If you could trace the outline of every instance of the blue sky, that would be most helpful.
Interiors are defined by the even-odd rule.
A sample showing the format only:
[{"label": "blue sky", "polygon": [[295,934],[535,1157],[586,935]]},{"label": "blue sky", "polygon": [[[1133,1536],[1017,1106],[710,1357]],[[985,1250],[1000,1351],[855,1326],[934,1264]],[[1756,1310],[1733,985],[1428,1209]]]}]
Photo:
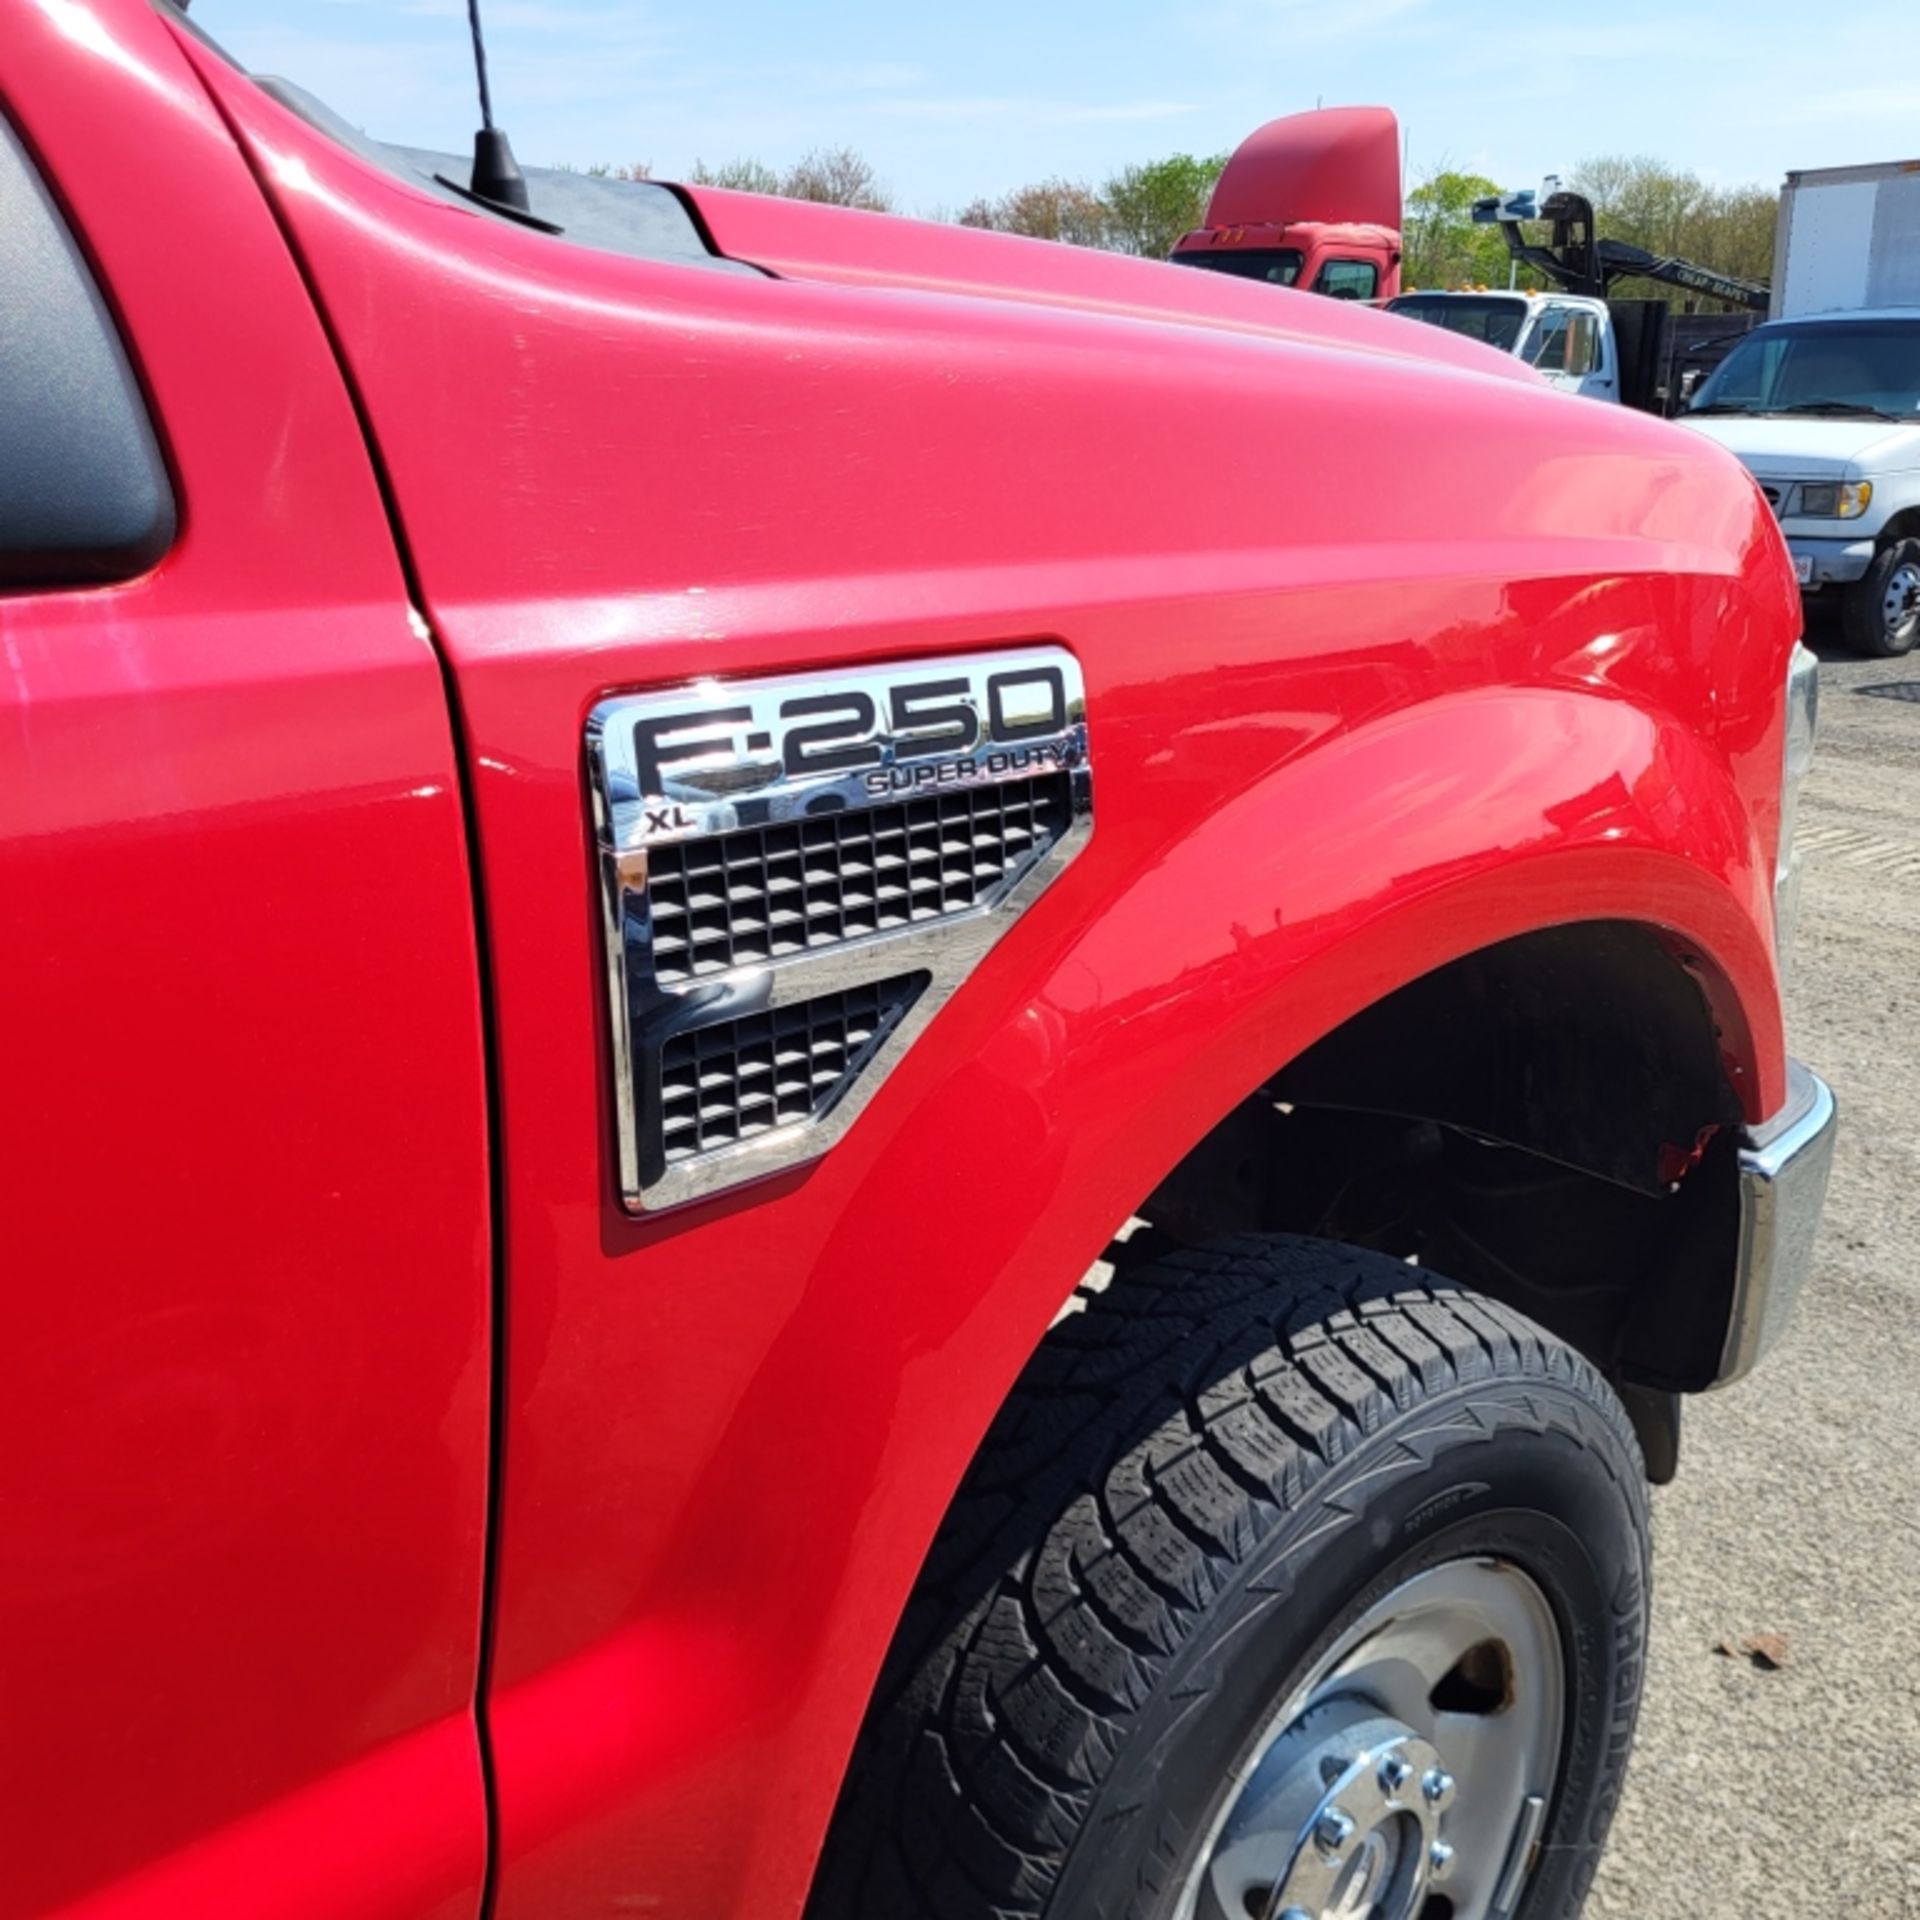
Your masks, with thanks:
[{"label": "blue sky", "polygon": [[[907,210],[937,213],[1048,175],[1096,180],[1125,161],[1228,148],[1264,118],[1317,104],[1384,102],[1400,113],[1415,175],[1443,161],[1522,187],[1600,152],[1650,152],[1720,183],[1777,182],[1787,168],[1920,156],[1920,64],[1914,0],[1819,9],[1777,0],[1530,7],[1479,0],[1208,0],[1186,7],[1136,0],[1093,5],[981,0],[946,6],[866,0],[811,6],[764,0],[482,0],[497,114],[525,164],[650,161],[662,176],[748,154],[780,166],[814,145],[851,144],[866,153]],[[373,135],[465,150],[477,122],[463,0],[195,0],[195,17],[249,67],[298,80]]]}]

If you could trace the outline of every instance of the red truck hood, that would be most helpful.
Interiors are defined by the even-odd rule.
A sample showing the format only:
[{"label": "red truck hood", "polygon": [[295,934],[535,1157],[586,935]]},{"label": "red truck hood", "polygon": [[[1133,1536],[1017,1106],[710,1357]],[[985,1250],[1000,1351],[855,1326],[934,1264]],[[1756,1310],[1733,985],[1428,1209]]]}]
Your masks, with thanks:
[{"label": "red truck hood", "polygon": [[1152,322],[1234,331],[1467,368],[1482,374],[1532,379],[1519,362],[1431,327],[1398,320],[1347,302],[1076,246],[708,187],[684,187],[720,253],[788,278],[996,298],[1036,305],[1118,314]]}]

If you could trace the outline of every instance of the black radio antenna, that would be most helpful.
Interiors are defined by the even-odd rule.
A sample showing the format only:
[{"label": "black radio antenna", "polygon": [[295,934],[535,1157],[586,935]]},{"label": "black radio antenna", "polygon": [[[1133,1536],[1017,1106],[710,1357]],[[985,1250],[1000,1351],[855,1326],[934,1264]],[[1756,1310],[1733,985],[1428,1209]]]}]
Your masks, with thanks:
[{"label": "black radio antenna", "polygon": [[507,134],[494,126],[483,36],[479,12],[479,0],[467,0],[478,88],[482,125],[475,137],[474,157],[469,191],[476,197],[525,213],[530,205],[526,181],[514,157]]}]

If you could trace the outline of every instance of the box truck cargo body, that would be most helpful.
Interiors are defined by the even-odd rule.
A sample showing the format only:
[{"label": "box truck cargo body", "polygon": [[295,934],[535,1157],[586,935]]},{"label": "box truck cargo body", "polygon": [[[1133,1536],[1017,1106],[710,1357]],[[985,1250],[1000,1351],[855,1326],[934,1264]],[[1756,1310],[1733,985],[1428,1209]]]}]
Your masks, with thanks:
[{"label": "box truck cargo body", "polygon": [[1854,309],[1920,306],[1920,160],[1789,172],[1783,188],[1777,225],[1770,319]]}]

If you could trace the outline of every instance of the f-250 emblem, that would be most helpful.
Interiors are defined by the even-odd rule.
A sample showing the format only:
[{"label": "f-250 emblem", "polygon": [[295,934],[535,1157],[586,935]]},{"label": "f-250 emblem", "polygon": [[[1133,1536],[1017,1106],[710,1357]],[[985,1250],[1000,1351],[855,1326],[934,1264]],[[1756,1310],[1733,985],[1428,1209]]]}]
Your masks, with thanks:
[{"label": "f-250 emblem", "polygon": [[682,1204],[828,1152],[971,969],[1083,846],[1092,829],[1084,687],[1074,659],[1060,647],[1032,647],[973,657],[696,686],[605,699],[591,714],[586,743],[600,865],[620,1196],[633,1212]]},{"label": "f-250 emblem", "polygon": [[1071,769],[1085,758],[1084,694],[1077,665],[1063,650],[1035,649],[1015,654],[853,674],[818,674],[607,701],[595,710],[589,736],[603,765],[617,839],[625,848],[981,781],[992,781],[1048,768]]}]

